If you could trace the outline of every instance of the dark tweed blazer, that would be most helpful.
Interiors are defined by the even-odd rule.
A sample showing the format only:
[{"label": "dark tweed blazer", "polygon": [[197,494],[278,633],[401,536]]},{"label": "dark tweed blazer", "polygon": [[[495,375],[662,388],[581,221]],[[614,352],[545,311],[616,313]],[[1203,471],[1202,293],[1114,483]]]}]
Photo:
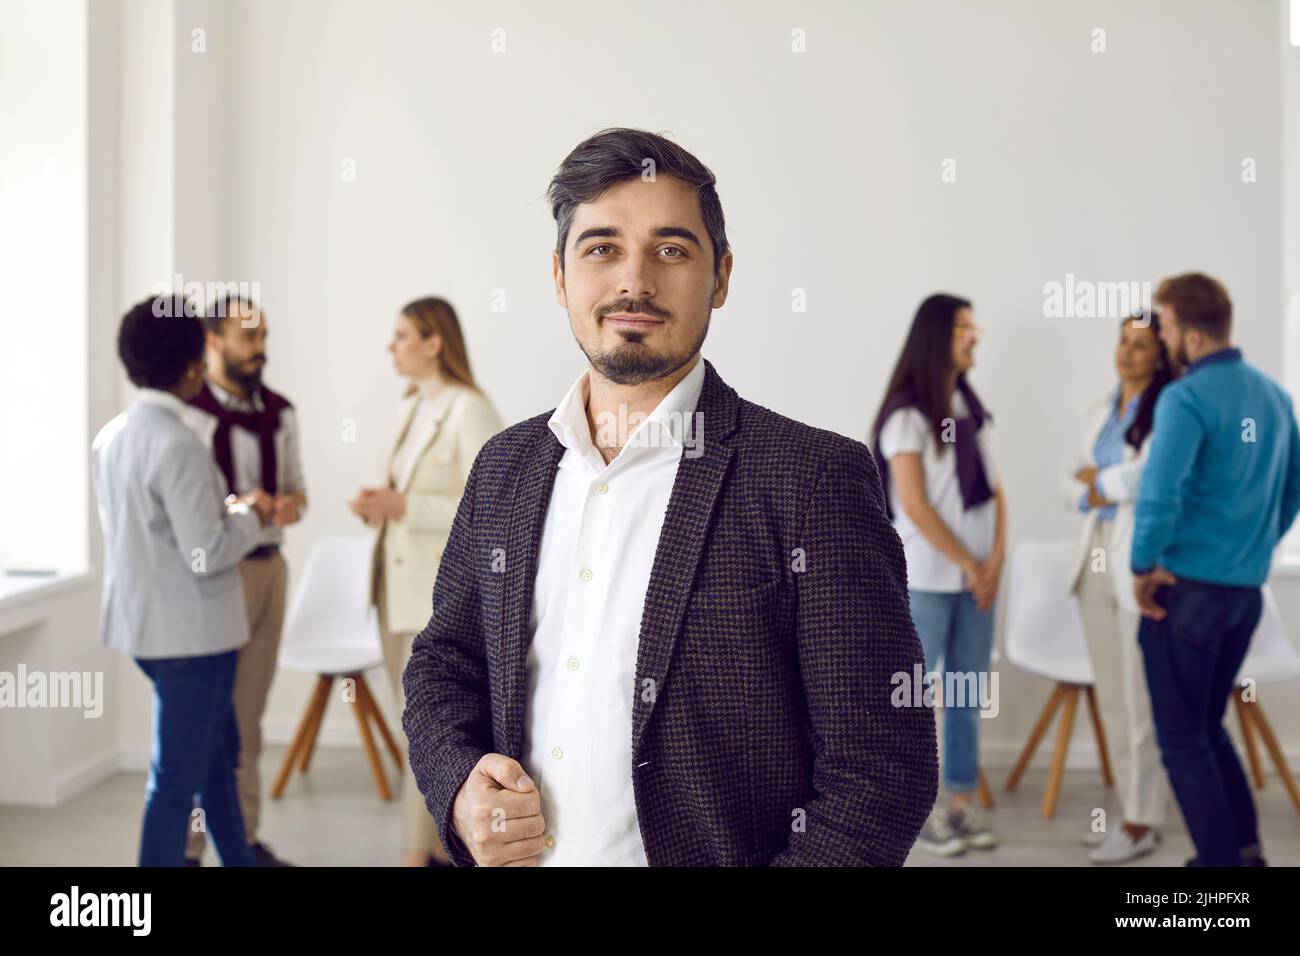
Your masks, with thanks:
[{"label": "dark tweed blazer", "polygon": [[[893,675],[910,675],[924,657],[910,617],[904,550],[885,513],[877,467],[864,444],[790,420],[738,397],[708,362],[698,409],[703,413],[703,454],[681,459],[656,552],[640,628],[634,695],[631,774],[641,835],[650,865],[902,865],[934,801],[938,785],[935,716],[929,708],[892,706]],[[454,796],[485,751],[522,758],[528,625],[543,521],[563,447],[547,427],[549,412],[508,428],[486,443],[473,466],[435,582],[430,622],[416,638],[404,679],[404,720],[413,772],[451,858],[462,866],[475,862],[450,825]]]}]

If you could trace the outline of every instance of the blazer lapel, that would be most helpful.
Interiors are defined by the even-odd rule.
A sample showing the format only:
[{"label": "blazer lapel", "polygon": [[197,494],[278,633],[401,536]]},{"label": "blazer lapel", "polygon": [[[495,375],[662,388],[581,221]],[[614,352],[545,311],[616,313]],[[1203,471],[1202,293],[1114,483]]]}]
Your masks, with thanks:
[{"label": "blazer lapel", "polygon": [[[404,493],[408,490],[420,461],[438,436],[455,400],[456,396],[451,386],[447,386],[445,391],[434,400],[439,402],[435,413],[418,434],[409,435],[409,440],[414,442],[419,451],[410,458],[394,487]],[[402,434],[395,445],[392,454],[396,455],[413,424],[415,413],[419,406],[419,397],[413,403]]]},{"label": "blazer lapel", "polygon": [[735,452],[722,441],[734,430],[739,398],[706,360],[706,375],[697,409],[703,416],[703,454],[693,458],[682,454],[656,550],[641,621],[633,705],[632,751],[635,766],[637,751],[664,685],[700,560],[708,540],[710,522],[718,496]]},{"label": "blazer lapel", "polygon": [[526,659],[529,640],[528,627],[534,591],[541,537],[559,462],[566,450],[543,421],[533,449],[528,454],[518,474],[510,496],[511,508],[505,539],[505,571],[501,575],[499,635],[501,698],[505,708],[502,724],[508,735],[507,754],[519,758],[522,753],[526,697]]}]

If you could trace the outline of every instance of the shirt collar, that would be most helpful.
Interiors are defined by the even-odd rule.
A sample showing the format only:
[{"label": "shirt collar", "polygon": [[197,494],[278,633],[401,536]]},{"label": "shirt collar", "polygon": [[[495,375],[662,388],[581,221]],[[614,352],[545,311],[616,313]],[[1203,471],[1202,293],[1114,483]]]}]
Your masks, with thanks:
[{"label": "shirt collar", "polygon": [[178,416],[184,415],[188,407],[181,399],[171,392],[150,388],[140,388],[135,397],[135,403],[140,404],[155,405],[169,411]]},{"label": "shirt collar", "polygon": [[1135,412],[1138,405],[1144,393],[1140,391],[1130,398],[1127,404],[1122,404],[1122,386],[1117,386],[1113,395],[1111,403],[1112,415],[1121,420]]},{"label": "shirt collar", "polygon": [[264,411],[264,406],[261,397],[260,389],[255,390],[248,399],[237,396],[225,389],[209,377],[205,380],[210,390],[219,403],[224,407],[236,410],[251,408],[256,411]]},{"label": "shirt collar", "polygon": [[[626,430],[625,452],[628,447],[648,447],[679,452],[684,446],[685,429],[692,428],[690,419],[698,404],[704,381],[705,365],[702,357],[698,357],[694,366],[643,420],[634,421],[625,416],[608,424],[622,437]],[[589,369],[579,377],[566,393],[548,422],[548,427],[564,447],[580,454],[600,471],[607,466],[592,440],[586,410],[589,397]]]},{"label": "shirt collar", "polygon": [[1226,361],[1237,361],[1242,359],[1242,354],[1240,349],[1236,347],[1228,347],[1200,357],[1189,364],[1183,374],[1187,375],[1209,364]]}]

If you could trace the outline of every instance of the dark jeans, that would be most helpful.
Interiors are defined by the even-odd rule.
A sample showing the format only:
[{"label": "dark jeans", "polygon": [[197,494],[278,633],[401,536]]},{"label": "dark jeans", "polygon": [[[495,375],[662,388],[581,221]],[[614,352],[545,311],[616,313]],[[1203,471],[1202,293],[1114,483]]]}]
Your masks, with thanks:
[{"label": "dark jeans", "polygon": [[1157,590],[1156,601],[1168,611],[1164,621],[1142,618],[1139,635],[1152,704],[1157,738],[1169,779],[1197,852],[1197,864],[1204,866],[1239,866],[1244,856],[1258,853],[1257,819],[1250,788],[1222,720],[1230,694],[1236,692],[1235,679],[1261,614],[1261,590],[1182,580]]},{"label": "dark jeans", "polygon": [[239,752],[239,738],[233,710],[232,690],[238,651],[230,651],[222,654],[168,659],[136,659],[137,664],[155,684],[154,735],[142,833],[139,866],[183,866],[188,824],[197,794],[206,827],[224,866],[253,866],[233,777]]}]

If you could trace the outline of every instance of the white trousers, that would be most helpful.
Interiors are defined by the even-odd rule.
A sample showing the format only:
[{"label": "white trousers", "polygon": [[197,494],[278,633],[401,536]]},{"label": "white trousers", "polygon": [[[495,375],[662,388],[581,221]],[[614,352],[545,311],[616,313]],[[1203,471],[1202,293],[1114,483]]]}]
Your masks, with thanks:
[{"label": "white trousers", "polygon": [[[1096,521],[1087,561],[1076,588],[1096,681],[1094,688],[1105,733],[1124,821],[1139,825],[1159,827],[1165,822],[1169,790],[1156,739],[1141,649],[1137,639],[1140,615],[1120,607],[1115,597],[1112,562],[1129,558],[1110,547],[1111,521]],[[1094,570],[1100,563],[1097,554],[1104,556],[1104,570]]]}]

